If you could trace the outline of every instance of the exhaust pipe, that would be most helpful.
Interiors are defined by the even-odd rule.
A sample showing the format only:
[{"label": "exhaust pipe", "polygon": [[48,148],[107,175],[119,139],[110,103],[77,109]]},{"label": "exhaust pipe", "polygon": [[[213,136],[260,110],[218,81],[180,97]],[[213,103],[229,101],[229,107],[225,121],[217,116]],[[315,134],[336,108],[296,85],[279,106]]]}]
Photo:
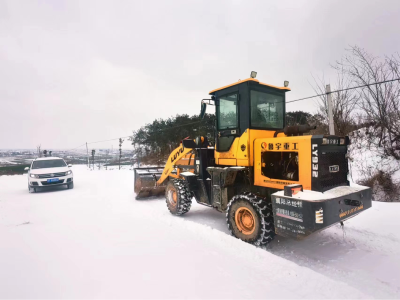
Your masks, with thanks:
[{"label": "exhaust pipe", "polygon": [[316,126],[302,125],[298,125],[294,126],[288,126],[286,127],[282,130],[275,131],[274,136],[275,137],[277,137],[278,134],[283,132],[286,136],[300,136],[312,130],[316,129]]}]

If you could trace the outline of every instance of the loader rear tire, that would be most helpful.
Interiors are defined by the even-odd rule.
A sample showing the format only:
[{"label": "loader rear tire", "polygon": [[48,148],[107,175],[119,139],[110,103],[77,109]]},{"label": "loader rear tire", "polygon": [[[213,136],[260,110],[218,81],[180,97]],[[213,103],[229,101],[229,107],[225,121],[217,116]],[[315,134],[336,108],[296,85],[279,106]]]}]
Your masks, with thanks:
[{"label": "loader rear tire", "polygon": [[182,215],[186,213],[190,210],[192,201],[192,194],[189,189],[187,182],[181,179],[175,179],[168,182],[165,193],[167,206],[170,212],[174,215]]},{"label": "loader rear tire", "polygon": [[268,202],[264,199],[251,193],[245,193],[233,197],[229,203],[227,208],[226,217],[228,228],[233,236],[246,242],[259,246],[265,245],[271,241],[275,235],[275,231],[271,207]]}]

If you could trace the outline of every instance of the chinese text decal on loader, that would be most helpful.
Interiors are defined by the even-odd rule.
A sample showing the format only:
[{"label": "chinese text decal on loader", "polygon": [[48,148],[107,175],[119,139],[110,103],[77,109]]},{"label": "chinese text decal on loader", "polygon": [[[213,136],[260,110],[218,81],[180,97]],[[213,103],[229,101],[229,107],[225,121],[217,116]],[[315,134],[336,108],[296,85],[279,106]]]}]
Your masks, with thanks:
[{"label": "chinese text decal on loader", "polygon": [[253,77],[210,91],[211,99],[201,103],[201,118],[205,115],[206,105],[215,105],[216,121],[216,139],[215,148],[210,146],[206,137],[199,137],[194,140],[188,139],[183,140],[180,146],[172,152],[164,168],[135,168],[135,190],[138,199],[165,193],[167,207],[173,215],[182,215],[190,210],[192,197],[199,203],[226,213],[226,220],[229,229],[234,236],[244,241],[262,246],[272,240],[275,234],[300,239],[318,231],[345,220],[371,207],[371,190],[367,187],[350,187],[347,177],[348,169],[347,148],[349,144],[349,138],[329,135],[306,135],[312,128],[306,125],[285,127],[285,93],[291,90],[287,87],[278,87],[262,83]]}]

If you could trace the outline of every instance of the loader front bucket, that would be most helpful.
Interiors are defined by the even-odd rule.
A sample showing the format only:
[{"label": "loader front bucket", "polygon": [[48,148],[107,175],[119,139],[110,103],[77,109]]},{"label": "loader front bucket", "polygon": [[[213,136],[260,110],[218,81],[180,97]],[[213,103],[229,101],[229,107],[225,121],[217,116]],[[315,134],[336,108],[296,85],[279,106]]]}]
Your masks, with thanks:
[{"label": "loader front bucket", "polygon": [[136,194],[136,199],[141,199],[146,198],[151,196],[155,196],[164,195],[167,182],[167,180],[159,186],[156,185],[157,180],[159,179],[164,169],[160,167],[152,167],[148,168],[134,168],[135,175],[134,173],[135,178],[134,187],[134,191]]}]

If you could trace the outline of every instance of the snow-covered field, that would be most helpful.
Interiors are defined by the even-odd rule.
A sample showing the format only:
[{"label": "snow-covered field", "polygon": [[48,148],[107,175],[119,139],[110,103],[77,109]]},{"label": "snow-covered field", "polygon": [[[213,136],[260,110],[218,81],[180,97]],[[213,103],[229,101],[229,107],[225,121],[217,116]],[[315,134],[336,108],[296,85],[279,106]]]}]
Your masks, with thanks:
[{"label": "snow-covered field", "polygon": [[345,223],[344,231],[337,225],[302,241],[297,241],[278,237],[264,249],[241,242],[228,234],[224,215],[209,208],[194,203],[190,212],[182,217],[175,217],[168,212],[163,198],[138,201],[134,200],[133,183],[133,172],[129,170],[89,171],[83,166],[74,166],[75,187],[72,191],[61,188],[34,194],[28,194],[26,176],[0,176],[0,298],[317,298],[400,298],[400,203],[384,203],[374,202],[372,208]]}]

